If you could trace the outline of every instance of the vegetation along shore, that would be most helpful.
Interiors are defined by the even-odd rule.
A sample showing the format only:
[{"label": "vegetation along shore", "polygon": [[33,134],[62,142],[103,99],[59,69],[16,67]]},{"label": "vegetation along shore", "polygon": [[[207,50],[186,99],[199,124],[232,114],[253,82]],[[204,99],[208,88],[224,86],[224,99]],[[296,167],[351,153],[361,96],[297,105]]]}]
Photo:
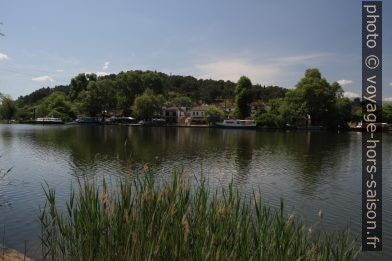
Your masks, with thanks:
[{"label": "vegetation along shore", "polygon": [[[61,119],[66,122],[76,120],[78,116],[93,117],[102,121],[115,117],[132,117],[136,121],[151,122],[158,119],[166,125],[213,125],[225,118],[238,119],[254,119],[259,127],[278,128],[300,128],[308,126],[317,126],[327,129],[347,129],[361,121],[361,110],[362,104],[359,98],[352,100],[345,98],[343,90],[337,82],[329,83],[321,74],[318,69],[307,69],[304,76],[292,90],[274,86],[253,85],[247,77],[243,76],[235,83],[229,81],[203,80],[188,76],[167,75],[163,73],[148,71],[130,71],[98,77],[94,74],[80,74],[72,79],[69,85],[43,88],[21,97],[14,101],[7,95],[1,95],[0,120],[7,122],[29,122],[40,117],[53,117]],[[392,104],[386,104],[377,113],[382,114],[384,123],[392,123]]]}]

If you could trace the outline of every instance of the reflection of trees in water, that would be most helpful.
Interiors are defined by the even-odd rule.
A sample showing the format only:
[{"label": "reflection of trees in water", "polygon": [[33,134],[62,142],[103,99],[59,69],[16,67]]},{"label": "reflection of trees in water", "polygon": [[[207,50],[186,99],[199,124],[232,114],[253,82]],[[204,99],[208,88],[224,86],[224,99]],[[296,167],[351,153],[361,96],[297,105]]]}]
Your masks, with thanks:
[{"label": "reflection of trees in water", "polygon": [[[339,165],[342,153],[349,147],[349,135],[326,132],[285,132],[234,130],[183,128],[139,128],[120,126],[72,126],[54,127],[48,126],[40,128],[33,127],[18,137],[40,149],[55,152],[61,151],[64,157],[69,156],[71,163],[75,169],[92,173],[100,170],[112,168],[112,172],[122,173],[136,164],[156,162],[156,157],[162,160],[162,164],[166,159],[176,163],[185,159],[205,159],[209,162],[214,162],[214,157],[224,159],[224,161],[216,164],[224,164],[235,165],[236,179],[245,182],[250,171],[254,150],[267,152],[278,157],[268,157],[259,160],[273,160],[279,159],[285,164],[296,167],[284,171],[295,176],[304,189],[314,190],[326,165],[330,166]],[[1,132],[2,143],[11,142],[15,135],[12,130],[3,130]],[[282,162],[272,162],[268,166],[278,165]],[[327,173],[332,176],[337,174]]]},{"label": "reflection of trees in water", "polygon": [[[293,155],[300,169],[299,174],[302,180],[306,180],[306,184],[312,185],[317,182],[321,173],[323,168],[327,165],[332,166],[336,166],[340,164],[342,152],[349,146],[349,136],[345,134],[318,132],[306,132],[301,135],[299,139],[294,140],[295,144],[292,147],[297,149]],[[330,175],[334,175],[336,173],[329,173]]]},{"label": "reflection of trees in water", "polygon": [[11,146],[11,142],[13,141],[14,137],[14,132],[11,128],[6,125],[7,126],[1,126],[0,133],[1,137],[0,142],[0,153],[2,153],[4,149]]},{"label": "reflection of trees in water", "polygon": [[[323,132],[312,132],[298,131],[285,133],[279,132],[272,133],[264,138],[260,137],[259,145],[265,146],[275,153],[279,153],[283,155],[287,155],[287,160],[292,161],[298,169],[293,171],[297,176],[296,178],[303,187],[303,189],[311,191],[316,189],[316,186],[319,182],[325,168],[330,166],[332,171],[335,166],[339,166],[341,162],[342,156],[349,146],[350,139],[349,135],[345,133]],[[337,174],[333,171],[327,173],[332,177]]]},{"label": "reflection of trees in water", "polygon": [[236,175],[235,179],[240,183],[245,182],[250,171],[250,167],[253,157],[253,153],[255,142],[256,136],[256,132],[252,130],[222,130],[221,136],[223,137],[223,141],[220,145],[224,144],[226,149],[229,150],[229,154],[233,154],[234,158],[234,163],[236,170]]}]

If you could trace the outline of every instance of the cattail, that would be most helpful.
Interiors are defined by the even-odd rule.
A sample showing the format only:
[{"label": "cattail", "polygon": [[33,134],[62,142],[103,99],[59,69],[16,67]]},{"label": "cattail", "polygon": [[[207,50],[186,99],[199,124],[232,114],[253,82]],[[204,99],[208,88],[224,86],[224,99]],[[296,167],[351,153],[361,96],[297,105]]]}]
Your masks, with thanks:
[{"label": "cattail", "polygon": [[106,192],[102,192],[101,195],[100,199],[102,204],[105,205],[106,205],[107,199],[107,193]]},{"label": "cattail", "polygon": [[143,170],[145,173],[148,172],[149,168],[147,164],[144,164],[143,169]]},{"label": "cattail", "polygon": [[290,225],[293,223],[294,219],[294,214],[290,214],[287,220],[287,224]]},{"label": "cattail", "polygon": [[189,231],[189,223],[187,218],[186,213],[185,213],[182,218],[182,223],[181,221],[182,225],[184,237],[184,239],[186,242],[188,237]]},{"label": "cattail", "polygon": [[127,224],[129,220],[128,210],[126,207],[124,210],[124,219]]},{"label": "cattail", "polygon": [[310,253],[310,259],[313,260],[317,253],[317,247],[313,242],[312,247]]}]

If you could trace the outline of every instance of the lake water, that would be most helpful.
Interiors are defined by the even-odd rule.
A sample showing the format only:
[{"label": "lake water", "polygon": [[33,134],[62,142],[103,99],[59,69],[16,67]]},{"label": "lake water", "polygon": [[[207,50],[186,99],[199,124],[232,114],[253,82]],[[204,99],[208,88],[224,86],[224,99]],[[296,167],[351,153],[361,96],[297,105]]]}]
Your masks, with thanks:
[{"label": "lake water", "polygon": [[[39,206],[43,206],[45,198],[41,185],[45,182],[56,189],[56,194],[59,199],[65,199],[76,176],[100,177],[104,175],[112,177],[122,176],[142,167],[144,163],[155,164],[159,176],[169,176],[174,167],[183,168],[192,176],[204,175],[208,177],[211,186],[226,186],[231,180],[244,193],[251,193],[252,189],[260,187],[265,202],[273,206],[278,206],[280,199],[284,199],[287,210],[304,219],[310,227],[331,231],[344,228],[348,224],[353,232],[358,234],[360,240],[361,224],[361,133],[310,132],[300,131],[283,132],[273,131],[233,130],[194,128],[152,128],[117,126],[76,126],[0,125],[0,169],[14,168],[0,183],[0,240],[10,247],[23,251],[26,242],[28,255],[39,258],[40,250],[38,237],[40,229],[37,219]],[[392,224],[390,223],[392,211],[392,188],[391,184],[392,156],[392,134],[384,134],[383,187],[383,227],[383,255],[364,253],[360,259],[368,259],[374,257],[392,260]],[[324,219],[320,224],[318,216],[319,209],[325,213]]]}]

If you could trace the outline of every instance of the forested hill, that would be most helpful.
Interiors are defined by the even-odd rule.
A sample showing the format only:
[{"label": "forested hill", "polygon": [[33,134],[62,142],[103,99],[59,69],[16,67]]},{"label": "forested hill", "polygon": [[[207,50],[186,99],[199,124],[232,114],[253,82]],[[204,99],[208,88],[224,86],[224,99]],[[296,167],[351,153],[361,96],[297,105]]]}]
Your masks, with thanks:
[{"label": "forested hill", "polygon": [[[109,80],[113,83],[117,90],[116,94],[120,94],[127,90],[130,95],[134,96],[146,88],[151,88],[158,93],[168,94],[174,92],[189,97],[195,102],[214,103],[226,99],[232,100],[234,96],[235,83],[230,81],[203,79],[198,79],[191,76],[169,75],[164,73],[147,71],[129,71],[116,74],[111,74],[107,76],[99,77],[92,74],[80,74],[72,79],[70,85],[60,85],[52,88],[48,87],[41,88],[27,95],[18,97],[18,101],[23,104],[30,105],[35,104],[52,93],[58,91],[62,92],[68,96],[72,93],[73,99],[83,91],[87,89],[88,82],[92,80],[99,81]],[[274,98],[283,98],[287,89],[277,86],[262,86],[258,84],[253,86],[252,95],[253,99],[266,100]]]},{"label": "forested hill", "polygon": [[[168,75],[163,73],[150,71],[138,71],[132,71],[122,72],[99,77],[94,74],[80,74],[72,78],[69,85],[63,85],[50,88],[48,87],[37,90],[28,95],[19,97],[17,102],[22,118],[29,118],[32,110],[36,109],[36,116],[45,116],[49,115],[63,117],[68,116],[73,119],[77,114],[90,115],[96,115],[100,113],[104,110],[125,115],[131,112],[134,101],[136,97],[141,95],[146,91],[150,91],[165,104],[179,106],[195,105],[204,103],[208,104],[221,103],[225,101],[234,101],[235,83],[230,81],[204,79],[200,79],[190,76]],[[265,101],[275,98],[280,98],[284,97],[287,90],[277,86],[270,86],[252,85],[250,92],[251,100],[260,100]]]}]

